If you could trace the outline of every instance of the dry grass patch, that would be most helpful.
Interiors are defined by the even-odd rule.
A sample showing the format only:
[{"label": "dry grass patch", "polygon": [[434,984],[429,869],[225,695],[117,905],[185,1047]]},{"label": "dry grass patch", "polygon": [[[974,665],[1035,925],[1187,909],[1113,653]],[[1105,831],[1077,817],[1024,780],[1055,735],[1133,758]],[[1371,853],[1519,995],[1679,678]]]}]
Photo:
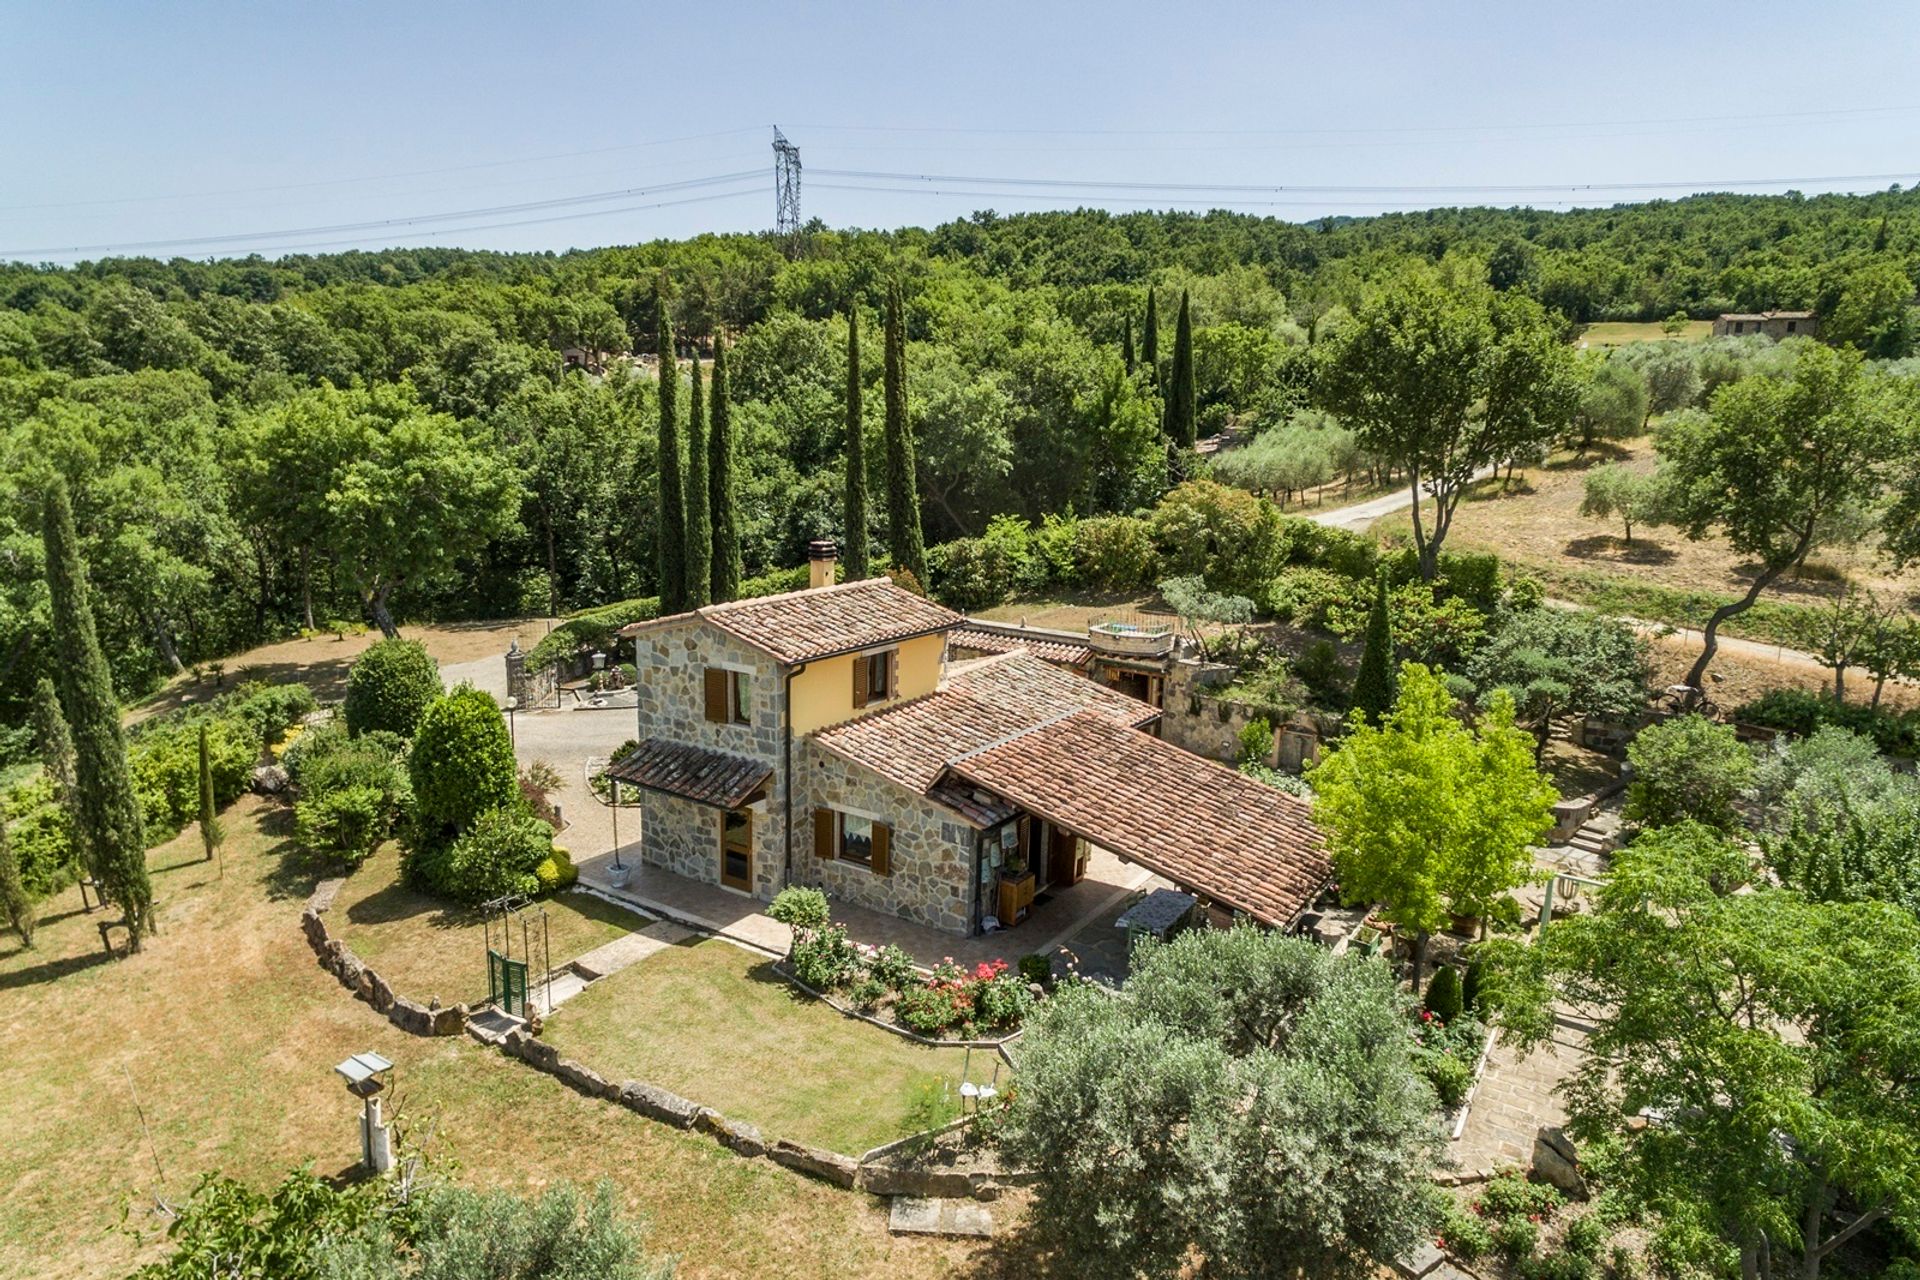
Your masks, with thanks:
[{"label": "dry grass patch", "polygon": [[[773,973],[765,960],[725,942],[708,940],[668,948],[600,982],[560,1008],[548,1022],[544,1038],[609,1078],[647,1080],[759,1127],[770,1136],[796,1140],[855,1155],[943,1119],[915,1109],[923,1095],[960,1082],[964,1051],[923,1046],[851,1018],[797,991]],[[990,1058],[976,1052],[973,1065],[982,1080],[992,1071]]]},{"label": "dry grass patch", "polygon": [[[421,1001],[437,996],[443,1004],[474,1003],[486,997],[485,928],[481,912],[407,887],[401,879],[398,846],[390,841],[348,878],[329,914],[329,929],[399,993]],[[550,956],[555,967],[646,924],[646,919],[590,895],[563,892],[541,902],[547,917]],[[531,924],[536,970],[540,963],[538,922]],[[519,927],[515,927],[511,950],[518,957],[524,942]]]},{"label": "dry grass patch", "polygon": [[[1757,567],[1718,537],[1692,541],[1678,530],[1663,528],[1637,530],[1631,547],[1624,542],[1620,524],[1579,515],[1588,468],[1610,461],[1621,461],[1637,470],[1651,470],[1656,462],[1651,438],[1641,437],[1578,459],[1563,452],[1510,489],[1497,480],[1480,481],[1458,507],[1447,545],[1453,549],[1495,551],[1504,561],[1541,572],[1550,581],[1595,573],[1640,581],[1675,590],[1739,597],[1749,588]],[[1817,604],[1841,593],[1846,581],[1881,591],[1911,592],[1915,584],[1889,576],[1886,564],[1867,548],[1836,548],[1817,557],[1802,574],[1781,578],[1761,599],[1796,604]],[[1410,516],[1404,511],[1383,518],[1372,527],[1376,534],[1410,541]]]},{"label": "dry grass patch", "polygon": [[1579,332],[1578,340],[1588,346],[1599,348],[1619,346],[1638,342],[1661,341],[1700,341],[1711,337],[1713,321],[1708,320],[1689,320],[1677,337],[1666,334],[1663,322],[1601,322],[1588,325]]},{"label": "dry grass patch", "polygon": [[796,1277],[841,1280],[993,1274],[1001,1267],[998,1249],[889,1237],[882,1203],[728,1154],[704,1138],[673,1131],[571,1091],[463,1038],[427,1041],[403,1035],[318,968],[297,926],[298,913],[318,874],[297,862],[281,809],[250,796],[229,809],[224,868],[201,862],[194,830],[151,853],[162,931],[139,957],[101,961],[94,917],[80,913],[77,890],[46,904],[37,948],[22,952],[10,934],[0,940],[0,1133],[0,1276],[112,1277],[153,1256],[164,1221],[150,1211],[156,1195],[178,1203],[206,1171],[220,1170],[265,1186],[302,1161],[328,1175],[343,1172],[355,1157],[354,1105],[331,1072],[332,1065],[354,1051],[375,1050],[393,1059],[402,1114],[472,1183],[532,1189],[554,1182],[612,1180],[628,1208],[651,1221],[650,1247],[682,1255],[682,1277]]},{"label": "dry grass patch", "polygon": [[[382,637],[376,629],[341,635],[321,633],[270,643],[224,659],[224,683],[217,687],[209,680],[197,684],[190,675],[175,676],[158,692],[140,702],[126,717],[132,723],[196,700],[203,701],[242,680],[307,684],[324,703],[344,698],[346,677],[353,660]],[[411,625],[400,628],[401,636],[422,642],[442,667],[505,654],[511,640],[518,639],[523,649],[531,648],[551,626],[547,619]]]}]

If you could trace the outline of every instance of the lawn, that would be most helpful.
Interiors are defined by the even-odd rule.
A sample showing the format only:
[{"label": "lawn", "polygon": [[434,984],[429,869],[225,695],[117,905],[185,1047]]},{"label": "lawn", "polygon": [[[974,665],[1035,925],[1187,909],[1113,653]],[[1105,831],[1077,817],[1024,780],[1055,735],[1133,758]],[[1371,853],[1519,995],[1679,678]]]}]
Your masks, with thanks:
[{"label": "lawn", "polygon": [[1677,339],[1670,339],[1661,322],[1605,322],[1588,325],[1578,335],[1578,342],[1591,347],[1613,347],[1635,342],[1672,340],[1699,341],[1711,336],[1713,322],[1709,320],[1689,320]]},{"label": "lawn", "polygon": [[[926,1047],[836,1012],[778,979],[764,959],[722,941],[708,940],[669,948],[593,985],[549,1018],[544,1036],[566,1055],[589,1065],[608,1078],[646,1080],[757,1126],[769,1136],[792,1139],[856,1155],[944,1118],[915,1110],[923,1094],[960,1081],[964,1051]],[[992,1060],[976,1052],[971,1070],[980,1080],[989,1077]]]},{"label": "lawn", "polygon": [[[400,879],[398,848],[390,841],[347,879],[328,916],[330,930],[399,992],[423,1002],[436,995],[443,1004],[478,1002],[486,997],[485,931],[481,913],[408,888]],[[556,895],[537,905],[546,915],[549,952],[555,967],[646,924],[645,919],[593,896],[570,892]],[[530,917],[536,959],[540,956],[537,917]],[[516,926],[511,944],[515,955],[522,950],[522,933]]]},{"label": "lawn", "polygon": [[0,1133],[0,1276],[115,1277],[153,1256],[165,1220],[151,1211],[156,1196],[178,1204],[205,1171],[219,1170],[264,1185],[302,1161],[331,1176],[355,1159],[355,1107],[330,1068],[353,1052],[376,1050],[398,1063],[395,1094],[403,1119],[469,1183],[533,1190],[555,1182],[611,1179],[628,1210],[649,1220],[651,1247],[682,1256],[681,1277],[925,1278],[998,1273],[1009,1247],[892,1238],[881,1202],[727,1153],[705,1138],[672,1130],[586,1097],[462,1037],[427,1041],[402,1034],[319,970],[297,926],[298,913],[319,872],[298,863],[281,808],[249,797],[229,809],[224,868],[200,861],[194,829],[151,854],[161,932],[138,957],[108,963],[74,890],[45,905],[38,946],[24,952],[10,933],[0,938]]}]

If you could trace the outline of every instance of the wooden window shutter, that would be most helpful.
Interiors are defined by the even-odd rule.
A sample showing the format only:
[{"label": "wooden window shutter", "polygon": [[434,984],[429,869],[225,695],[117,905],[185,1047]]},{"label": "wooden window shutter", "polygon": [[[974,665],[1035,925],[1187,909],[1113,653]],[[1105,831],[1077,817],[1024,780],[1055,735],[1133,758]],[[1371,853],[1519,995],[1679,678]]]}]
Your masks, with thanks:
[{"label": "wooden window shutter", "polygon": [[886,680],[888,697],[897,699],[901,696],[898,673],[899,649],[887,650],[885,657],[887,676]]},{"label": "wooden window shutter", "polygon": [[816,856],[825,859],[832,859],[836,853],[836,821],[834,811],[824,807],[815,809],[814,820],[814,839]]},{"label": "wooden window shutter", "polygon": [[891,829],[889,825],[874,821],[872,825],[872,869],[875,874],[883,876],[890,875],[890,842]]},{"label": "wooden window shutter", "polygon": [[852,702],[855,709],[865,708],[869,700],[869,658],[865,655],[855,655],[853,662],[853,685]]},{"label": "wooden window shutter", "polygon": [[707,722],[724,723],[728,720],[728,672],[719,668],[709,667],[704,669],[704,715]]}]

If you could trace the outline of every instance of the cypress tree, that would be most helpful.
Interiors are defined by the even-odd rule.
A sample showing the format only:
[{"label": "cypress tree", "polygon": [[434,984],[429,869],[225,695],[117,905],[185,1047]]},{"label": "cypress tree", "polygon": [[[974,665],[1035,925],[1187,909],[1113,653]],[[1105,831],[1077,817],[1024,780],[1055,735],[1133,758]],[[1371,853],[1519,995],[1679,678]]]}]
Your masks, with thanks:
[{"label": "cypress tree", "polygon": [[11,845],[4,820],[0,818],[0,911],[4,911],[10,923],[20,938],[24,948],[32,948],[37,920],[33,903],[23,884],[16,855]]},{"label": "cypress tree", "polygon": [[198,740],[199,807],[199,825],[206,860],[212,860],[224,834],[216,809],[207,724],[203,721],[199,727]]},{"label": "cypress tree", "polygon": [[1363,653],[1356,676],[1351,702],[1353,711],[1364,712],[1368,722],[1377,725],[1383,722],[1397,698],[1397,674],[1393,659],[1393,646],[1385,574],[1376,574],[1376,590],[1365,633]]},{"label": "cypress tree", "polygon": [[57,691],[51,678],[42,677],[37,686],[32,711],[33,731],[43,765],[54,783],[57,797],[61,803],[70,807],[74,802],[76,787],[74,747],[71,732],[59,702]]},{"label": "cypress tree", "polygon": [[686,608],[697,608],[710,602],[712,533],[708,471],[708,448],[701,369],[696,345],[691,367],[692,383],[686,445],[688,462],[685,485]]},{"label": "cypress tree", "polygon": [[898,284],[889,290],[886,322],[884,376],[886,457],[888,492],[888,542],[893,564],[910,572],[924,591],[929,581],[921,522],[914,443],[908,417],[905,362],[904,302]]},{"label": "cypress tree", "polygon": [[710,578],[712,600],[718,604],[738,597],[742,575],[741,552],[735,504],[733,464],[734,439],[730,411],[730,397],[726,361],[726,344],[723,333],[715,338],[710,404],[708,484],[712,535]]},{"label": "cypress tree", "polygon": [[1197,417],[1195,375],[1189,297],[1184,290],[1177,318],[1175,341],[1165,412],[1166,433],[1175,447],[1191,450],[1196,441]]},{"label": "cypress tree", "polygon": [[1133,334],[1130,318],[1123,318],[1123,355],[1125,370],[1130,376],[1135,372],[1137,363],[1133,339]]},{"label": "cypress tree", "polygon": [[849,308],[847,363],[844,521],[846,545],[843,551],[847,581],[861,580],[869,575],[869,518],[859,343],[859,309],[857,301]]},{"label": "cypress tree", "polygon": [[685,537],[686,533],[682,457],[677,415],[677,360],[664,296],[660,303],[659,417],[657,483],[657,503],[659,515],[658,548],[660,611],[663,615],[681,612],[687,608]]},{"label": "cypress tree", "polygon": [[57,478],[50,484],[44,516],[44,537],[59,690],[73,738],[76,794],[71,805],[76,828],[104,897],[122,909],[133,951],[151,929],[152,894],[146,866],[144,822],[130,782],[123,733],[106,661],[100,649],[65,482]]},{"label": "cypress tree", "polygon": [[1159,379],[1158,358],[1158,327],[1155,294],[1150,286],[1142,333],[1141,356],[1151,381],[1157,383]]}]

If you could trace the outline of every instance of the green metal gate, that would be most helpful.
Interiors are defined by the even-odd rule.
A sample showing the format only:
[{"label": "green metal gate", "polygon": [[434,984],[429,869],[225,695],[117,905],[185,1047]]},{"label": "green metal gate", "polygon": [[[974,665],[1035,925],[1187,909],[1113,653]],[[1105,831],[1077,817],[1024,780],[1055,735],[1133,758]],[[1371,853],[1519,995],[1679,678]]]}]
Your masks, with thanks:
[{"label": "green metal gate", "polygon": [[527,1011],[528,983],[528,966],[525,961],[513,959],[489,947],[487,954],[490,1001],[508,1015],[525,1018]]}]

